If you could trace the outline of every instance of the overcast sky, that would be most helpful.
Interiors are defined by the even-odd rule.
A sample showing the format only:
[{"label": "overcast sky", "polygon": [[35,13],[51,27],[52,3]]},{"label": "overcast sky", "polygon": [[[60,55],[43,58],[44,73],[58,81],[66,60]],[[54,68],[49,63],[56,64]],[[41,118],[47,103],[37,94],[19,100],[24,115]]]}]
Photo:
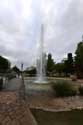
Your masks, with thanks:
[{"label": "overcast sky", "polygon": [[38,51],[38,45],[40,33],[41,27],[40,29],[42,22],[44,25],[44,39],[45,51],[51,53],[52,53],[53,57],[55,60],[55,62],[58,62],[63,59],[68,52],[70,52],[74,53],[78,42],[82,40],[83,28],[83,0],[0,0],[0,55],[7,57],[12,63],[12,64],[16,64],[20,66],[20,63],[23,62],[25,66],[33,65],[35,63]]}]

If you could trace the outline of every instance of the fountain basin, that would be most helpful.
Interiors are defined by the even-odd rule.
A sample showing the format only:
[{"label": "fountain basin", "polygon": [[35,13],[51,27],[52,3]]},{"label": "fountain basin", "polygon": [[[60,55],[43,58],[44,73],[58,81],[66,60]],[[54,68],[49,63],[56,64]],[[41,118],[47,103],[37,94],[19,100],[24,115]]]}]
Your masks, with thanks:
[{"label": "fountain basin", "polygon": [[25,80],[25,84],[26,92],[29,96],[30,93],[30,95],[34,95],[38,94],[36,95],[44,94],[48,94],[52,93],[53,89],[52,91],[52,84],[51,83],[47,81],[43,81],[43,83],[39,81],[37,81],[33,79],[34,80]]},{"label": "fountain basin", "polygon": [[48,84],[49,82],[48,81],[39,79],[39,80],[34,81],[35,84]]}]

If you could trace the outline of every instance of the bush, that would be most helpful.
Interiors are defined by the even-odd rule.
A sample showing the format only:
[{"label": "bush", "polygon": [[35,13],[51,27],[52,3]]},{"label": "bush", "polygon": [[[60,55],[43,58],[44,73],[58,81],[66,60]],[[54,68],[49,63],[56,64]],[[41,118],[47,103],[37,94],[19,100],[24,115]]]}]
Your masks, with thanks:
[{"label": "bush", "polygon": [[79,89],[79,94],[82,95],[83,95],[83,86],[80,86]]},{"label": "bush", "polygon": [[76,91],[72,84],[65,80],[60,80],[56,82],[57,83],[53,85],[53,88],[57,97],[62,97],[75,96],[77,92]]},{"label": "bush", "polygon": [[0,92],[3,88],[3,79],[1,77],[0,82]]}]

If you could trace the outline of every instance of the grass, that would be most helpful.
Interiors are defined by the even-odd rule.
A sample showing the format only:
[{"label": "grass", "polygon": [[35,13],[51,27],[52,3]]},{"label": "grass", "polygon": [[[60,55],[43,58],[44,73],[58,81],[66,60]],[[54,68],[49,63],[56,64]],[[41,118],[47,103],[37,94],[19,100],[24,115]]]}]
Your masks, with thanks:
[{"label": "grass", "polygon": [[61,112],[55,112],[45,111],[37,109],[31,109],[32,113],[35,117],[38,123],[38,125],[83,125],[83,111],[79,110],[81,111],[77,110],[79,111],[75,111]]}]

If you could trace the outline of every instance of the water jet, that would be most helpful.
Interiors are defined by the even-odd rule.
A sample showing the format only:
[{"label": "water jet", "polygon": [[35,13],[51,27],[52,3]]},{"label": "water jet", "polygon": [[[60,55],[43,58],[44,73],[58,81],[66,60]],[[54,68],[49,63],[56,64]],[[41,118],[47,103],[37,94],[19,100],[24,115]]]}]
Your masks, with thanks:
[{"label": "water jet", "polygon": [[44,51],[44,26],[42,23],[41,28],[40,36],[39,47],[39,56],[37,60],[37,76],[35,82],[35,83],[42,84],[46,84],[48,82],[46,78],[46,55]]}]

